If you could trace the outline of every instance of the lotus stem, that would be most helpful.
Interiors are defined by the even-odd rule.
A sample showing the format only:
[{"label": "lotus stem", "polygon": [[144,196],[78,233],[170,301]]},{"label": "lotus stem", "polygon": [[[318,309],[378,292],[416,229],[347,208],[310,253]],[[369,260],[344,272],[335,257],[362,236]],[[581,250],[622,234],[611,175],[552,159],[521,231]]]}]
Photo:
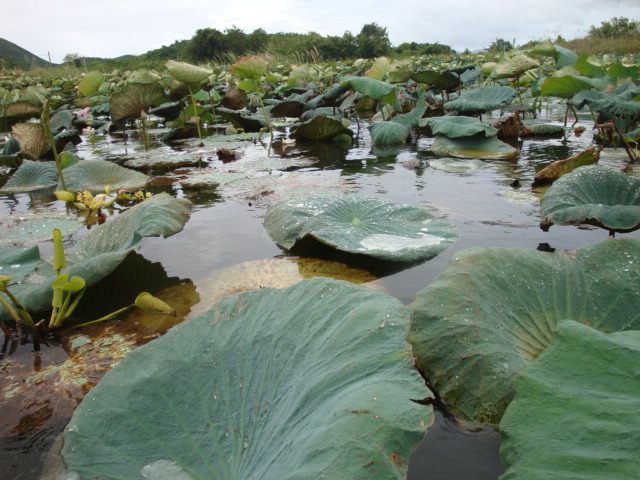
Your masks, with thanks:
[{"label": "lotus stem", "polygon": [[82,324],[74,325],[73,328],[76,328],[96,323],[107,320],[113,317],[130,309],[136,305],[132,304],[130,305],[122,308],[104,316],[98,319],[83,323]]},{"label": "lotus stem", "polygon": [[200,126],[200,119],[198,115],[197,114],[197,108],[195,100],[191,87],[188,87],[189,91],[189,95],[191,99],[194,112],[194,115],[196,123],[198,135],[198,138],[202,138],[202,136]]},{"label": "lotus stem", "polygon": [[50,113],[50,99],[48,98],[46,100],[41,118],[41,121],[48,141],[49,141],[54,157],[55,162],[58,172],[58,174],[62,188],[62,190],[66,190],[66,185],[65,183],[61,161],[55,145],[55,141],[51,132],[49,115]]}]

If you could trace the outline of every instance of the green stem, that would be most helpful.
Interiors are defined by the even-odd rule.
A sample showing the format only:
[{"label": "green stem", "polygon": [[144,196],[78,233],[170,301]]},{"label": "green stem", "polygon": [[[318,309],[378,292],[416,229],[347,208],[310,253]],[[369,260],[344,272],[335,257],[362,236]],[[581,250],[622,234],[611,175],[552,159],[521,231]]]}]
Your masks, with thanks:
[{"label": "green stem", "polygon": [[194,116],[196,120],[197,131],[198,133],[198,138],[202,138],[200,126],[200,119],[198,115],[197,114],[197,108],[194,96],[190,87],[188,87],[189,89],[189,95],[191,99],[193,107],[194,112]]},{"label": "green stem", "polygon": [[57,168],[62,190],[67,190],[63,174],[62,169],[61,161],[55,145],[55,141],[53,136],[51,132],[50,125],[49,115],[50,111],[50,99],[47,99],[44,106],[43,113],[41,119],[45,134],[50,144],[54,156],[55,162]]},{"label": "green stem", "polygon": [[[17,309],[18,317],[19,319],[14,318],[17,322],[26,325],[34,334],[38,333],[34,322],[31,316],[18,299],[5,287],[3,291],[9,298],[15,307],[14,313]],[[3,301],[3,305],[9,312],[11,315],[11,311],[7,307],[6,300],[0,295]]]},{"label": "green stem", "polygon": [[73,328],[81,327],[84,326],[100,322],[111,318],[135,306],[133,303],[132,305],[130,305],[113,312],[98,319],[83,323],[78,325],[74,325]]}]

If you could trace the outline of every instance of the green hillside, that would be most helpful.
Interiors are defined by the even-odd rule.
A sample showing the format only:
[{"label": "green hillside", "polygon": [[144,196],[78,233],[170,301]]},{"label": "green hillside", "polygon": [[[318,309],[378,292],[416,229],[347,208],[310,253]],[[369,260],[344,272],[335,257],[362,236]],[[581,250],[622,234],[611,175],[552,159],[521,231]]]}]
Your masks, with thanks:
[{"label": "green hillside", "polygon": [[9,68],[16,66],[25,67],[46,66],[50,63],[38,57],[30,52],[7,40],[0,38],[0,58],[2,62],[0,66],[4,65]]}]

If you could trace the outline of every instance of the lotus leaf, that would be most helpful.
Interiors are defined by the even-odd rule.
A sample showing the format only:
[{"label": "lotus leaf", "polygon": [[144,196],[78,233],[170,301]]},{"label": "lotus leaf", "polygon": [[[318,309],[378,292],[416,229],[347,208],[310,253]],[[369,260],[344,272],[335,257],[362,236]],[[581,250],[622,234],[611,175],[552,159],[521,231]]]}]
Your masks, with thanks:
[{"label": "lotus leaf", "polygon": [[559,77],[547,77],[544,81],[541,88],[541,96],[553,96],[561,98],[570,99],[579,92],[586,90],[590,90],[593,86],[587,81],[579,77],[571,75],[567,75]]},{"label": "lotus leaf", "polygon": [[430,168],[451,173],[466,173],[470,171],[474,171],[487,166],[482,160],[470,159],[441,158],[439,159],[431,159],[428,163]]},{"label": "lotus leaf", "polygon": [[54,162],[41,162],[24,160],[22,164],[1,189],[2,193],[13,193],[34,191],[51,188],[52,189],[56,186],[58,179],[58,173]]},{"label": "lotus leaf", "polygon": [[577,59],[574,66],[581,74],[587,77],[596,78],[604,77],[606,74],[606,70],[602,66],[599,61],[594,55],[584,54]]},{"label": "lotus leaf", "polygon": [[304,111],[300,116],[300,121],[305,122],[316,116],[325,116],[340,119],[345,118],[342,110],[336,107],[320,107],[318,108]]},{"label": "lotus leaf", "polygon": [[541,200],[541,228],[546,231],[554,224],[561,225],[593,225],[614,232],[629,232],[640,228],[640,179],[597,165],[589,165],[578,168],[556,181],[547,191]]},{"label": "lotus leaf", "polygon": [[161,462],[194,479],[226,478],[233,479],[315,479],[324,477],[333,479],[404,478],[412,449],[421,441],[432,418],[431,410],[409,400],[430,395],[412,365],[412,356],[405,339],[410,318],[400,302],[387,295],[345,282],[328,279],[311,279],[282,290],[268,288],[246,292],[222,299],[212,310],[170,330],[166,335],[135,350],[101,380],[75,411],[65,431],[62,454],[67,467],[85,479],[98,477],[105,479],[138,478],[142,469]]},{"label": "lotus leaf", "polygon": [[96,71],[91,71],[81,80],[78,86],[78,92],[85,97],[93,95],[98,91],[104,80],[104,74],[100,72]]},{"label": "lotus leaf", "polygon": [[[118,165],[108,161],[98,160],[81,161],[69,167],[64,170],[64,176],[67,189],[74,191],[83,191],[88,190],[94,193],[104,192],[106,186],[110,186],[112,189],[123,188],[127,190],[135,190],[144,187],[149,180],[148,176],[136,171]],[[59,184],[58,189],[62,189]]]},{"label": "lotus leaf", "polygon": [[442,397],[464,417],[485,422],[498,422],[513,396],[512,381],[517,372],[537,358],[552,342],[557,322],[566,319],[574,319],[606,332],[640,328],[640,298],[637,294],[637,284],[640,273],[640,241],[631,239],[608,239],[596,244],[580,248],[571,254],[558,250],[552,253],[520,248],[473,248],[455,253],[445,271],[430,285],[418,293],[410,308],[414,314],[410,341],[413,345],[417,363]]},{"label": "lotus leaf", "polygon": [[[65,272],[71,276],[79,276],[85,279],[87,285],[92,285],[113,271],[145,236],[169,236],[181,231],[189,216],[191,204],[187,199],[177,199],[163,193],[152,197],[122,213],[112,220],[91,230],[78,242],[67,250],[67,268]],[[15,294],[29,311],[38,311],[50,308],[52,295],[52,284],[57,275],[47,261],[41,261],[37,269],[26,282],[10,284],[11,292]],[[49,225],[49,236],[53,227],[57,226],[56,219],[50,219],[53,226]],[[7,314],[3,309],[0,313],[0,318],[6,318]],[[20,281],[14,278],[13,282]]]},{"label": "lotus leaf", "polygon": [[229,70],[235,75],[244,79],[259,80],[267,71],[268,65],[267,61],[257,56],[249,56],[243,58],[234,64]]},{"label": "lotus leaf", "polygon": [[340,80],[340,84],[344,87],[350,88],[373,99],[380,100],[388,104],[393,104],[395,99],[395,86],[389,83],[371,78],[365,77],[350,76]]},{"label": "lotus leaf", "polygon": [[375,122],[369,125],[370,134],[371,134],[372,145],[385,145],[406,143],[410,136],[411,130],[409,126],[399,123],[391,121],[381,121],[379,122]]},{"label": "lotus leaf", "polygon": [[255,116],[248,115],[232,109],[222,107],[218,107],[215,111],[231,122],[234,127],[241,128],[246,132],[257,132],[267,127],[267,123],[264,118]]},{"label": "lotus leaf", "polygon": [[557,52],[553,43],[550,39],[547,39],[535,45],[530,51],[530,53],[546,56],[552,57],[556,57]]},{"label": "lotus leaf", "polygon": [[301,101],[288,99],[280,102],[273,106],[270,110],[270,115],[274,117],[300,117],[303,111],[304,105]]},{"label": "lotus leaf", "polygon": [[[84,224],[76,217],[70,217],[64,212],[54,212],[43,210],[41,211],[31,211],[27,213],[6,215],[0,218],[0,244],[22,244],[28,242],[38,242],[50,240],[53,228],[58,228],[66,236],[78,231]],[[13,276],[13,271],[9,275]]]},{"label": "lotus leaf", "polygon": [[570,320],[559,323],[554,340],[546,351],[533,363],[521,371],[515,382],[516,397],[505,413],[500,425],[503,440],[501,454],[507,470],[500,480],[540,478],[583,480],[601,478],[634,479],[640,470],[638,451],[640,444],[640,418],[637,413],[640,408],[640,368],[637,360],[640,356],[640,331],[627,331],[608,335]]},{"label": "lotus leaf", "polygon": [[121,123],[129,119],[139,118],[142,112],[148,112],[150,108],[158,104],[164,96],[164,89],[157,83],[128,83],[121,92],[115,93],[111,97],[110,101],[111,117],[115,123]]},{"label": "lotus leaf", "polygon": [[555,161],[535,174],[534,181],[532,186],[538,186],[552,183],[562,176],[572,171],[577,168],[582,166],[594,164],[598,162],[600,157],[601,148],[597,148],[592,146],[587,149],[569,158]]},{"label": "lotus leaf", "polygon": [[529,70],[536,68],[540,66],[539,62],[523,54],[509,58],[505,58],[497,63],[493,73],[496,78],[515,78],[519,77]]},{"label": "lotus leaf", "polygon": [[40,118],[42,111],[41,107],[25,100],[9,103],[4,111],[4,116],[11,121],[14,122],[26,120],[33,118]]},{"label": "lotus leaf", "polygon": [[622,97],[617,95],[611,95],[593,104],[593,109],[600,113],[604,120],[612,120],[620,129],[625,130],[636,123],[640,118],[640,101],[636,101],[626,100]]},{"label": "lotus leaf", "polygon": [[188,63],[169,60],[165,63],[165,67],[166,67],[170,76],[177,80],[182,82],[189,86],[189,88],[194,89],[204,82],[212,73],[212,71],[206,68],[193,65]]},{"label": "lotus leaf", "polygon": [[60,132],[66,129],[71,129],[73,125],[74,115],[70,110],[62,110],[55,113],[50,119],[50,127],[53,132]]},{"label": "lotus leaf", "polygon": [[563,68],[567,66],[574,65],[579,57],[575,52],[567,48],[555,45],[556,52],[556,67],[558,70]]},{"label": "lotus leaf", "polygon": [[444,103],[444,109],[449,110],[474,114],[503,108],[509,105],[517,95],[517,91],[513,88],[508,86],[489,86],[487,87],[481,87],[466,91],[458,98],[454,100]]},{"label": "lotus leaf", "polygon": [[430,127],[433,134],[442,134],[449,138],[459,138],[471,136],[481,133],[487,137],[493,137],[497,135],[498,130],[482,122],[476,118],[472,117],[443,116],[441,117],[433,117],[420,120],[420,127]]},{"label": "lotus leaf", "polygon": [[267,232],[276,243],[285,248],[290,249],[300,240],[306,237],[310,237],[342,251],[366,255],[383,260],[410,262],[428,259],[436,255],[456,241],[459,236],[457,229],[446,221],[437,219],[424,210],[410,206],[397,204],[385,199],[357,194],[345,194],[325,196],[288,199],[272,205],[268,208],[264,223]]},{"label": "lotus leaf", "polygon": [[471,136],[451,139],[442,134],[436,135],[435,139],[431,147],[431,151],[438,155],[465,158],[507,159],[516,157],[519,153],[518,150],[492,136],[487,138],[484,133],[479,133]]},{"label": "lotus leaf", "polygon": [[12,126],[12,134],[16,139],[20,145],[20,150],[23,155],[34,160],[40,158],[51,148],[44,131],[42,124],[36,123],[17,123]]},{"label": "lotus leaf", "polygon": [[454,90],[460,87],[461,81],[459,76],[449,71],[440,72],[426,69],[419,69],[412,74],[411,78],[416,81],[421,83],[425,83],[436,89],[440,90],[449,91]]},{"label": "lotus leaf", "polygon": [[391,62],[387,57],[381,56],[376,59],[370,69],[366,72],[365,76],[371,78],[383,81],[386,77],[391,68]]},{"label": "lotus leaf", "polygon": [[311,119],[301,123],[292,131],[291,136],[295,138],[309,140],[329,140],[337,136],[345,134],[353,137],[353,132],[345,126],[340,119],[322,115],[318,115],[311,118]]}]

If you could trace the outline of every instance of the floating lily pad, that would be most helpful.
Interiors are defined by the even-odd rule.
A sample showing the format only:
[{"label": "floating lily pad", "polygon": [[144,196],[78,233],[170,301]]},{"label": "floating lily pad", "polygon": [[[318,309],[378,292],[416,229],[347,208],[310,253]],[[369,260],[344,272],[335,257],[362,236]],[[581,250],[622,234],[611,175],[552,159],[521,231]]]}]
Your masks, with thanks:
[{"label": "floating lily pad", "polygon": [[[83,191],[88,190],[94,193],[104,192],[106,186],[110,186],[113,189],[123,188],[126,190],[136,190],[145,186],[149,179],[148,176],[134,170],[123,167],[108,161],[98,160],[82,161],[65,169],[64,176],[67,190],[78,191]],[[60,185],[57,189],[61,189]]]},{"label": "floating lily pad", "polygon": [[503,441],[500,452],[508,471],[500,478],[506,480],[541,478],[588,480],[596,478],[634,478],[640,470],[638,451],[640,444],[640,418],[637,413],[640,406],[640,369],[637,361],[640,356],[640,331],[628,331],[608,335],[568,319],[559,324],[555,338],[548,349],[533,363],[521,371],[515,382],[516,397],[505,413],[500,425]]},{"label": "floating lily pad", "polygon": [[640,298],[637,294],[637,280],[640,276],[640,241],[629,239],[608,239],[602,242],[579,249],[571,254],[558,250],[552,253],[520,248],[474,248],[455,253],[448,267],[431,285],[419,292],[410,307],[414,314],[410,338],[418,364],[438,392],[462,417],[483,422],[498,422],[513,397],[512,381],[517,372],[537,358],[549,345],[554,337],[557,323],[565,319],[574,319],[606,332],[640,328]]},{"label": "floating lily pad", "polygon": [[223,299],[212,310],[170,330],[167,334],[131,353],[92,390],[76,410],[64,433],[63,458],[70,472],[76,472],[81,479],[138,478],[143,468],[158,467],[158,461],[189,473],[191,479],[209,479],[224,471],[227,478],[281,479],[286,477],[347,479],[366,478],[394,479],[405,477],[410,454],[424,436],[432,418],[431,410],[409,400],[430,395],[413,366],[412,356],[405,339],[411,317],[399,301],[385,294],[333,279],[311,279],[283,290],[269,289],[254,290]]},{"label": "floating lily pad", "polygon": [[454,173],[465,173],[479,169],[487,166],[482,160],[472,159],[442,158],[438,159],[431,159],[428,161],[429,167],[438,170]]},{"label": "floating lily pad", "polygon": [[513,88],[508,86],[490,86],[486,87],[479,87],[465,92],[457,99],[444,103],[444,109],[449,110],[473,114],[503,108],[509,105],[517,95],[517,91]]},{"label": "floating lily pad", "polygon": [[442,116],[422,119],[419,124],[422,127],[430,127],[433,134],[442,134],[449,138],[458,138],[472,136],[481,133],[487,137],[497,136],[498,131],[497,129],[481,122],[479,119],[472,117]]},{"label": "floating lily pad", "polygon": [[436,135],[435,139],[431,147],[431,151],[437,155],[446,156],[451,156],[461,158],[502,159],[514,158],[519,154],[519,150],[499,140],[495,137],[486,137],[484,133],[479,133],[472,136],[451,139],[442,134]]},{"label": "floating lily pad", "polygon": [[423,260],[433,257],[456,241],[459,236],[457,229],[446,221],[437,219],[429,213],[418,208],[406,205],[400,205],[378,197],[370,197],[358,194],[340,195],[290,199],[271,205],[267,211],[264,224],[268,233],[274,241],[284,248],[291,249],[300,240],[306,237],[310,237],[342,251],[367,255],[378,259],[407,262]]},{"label": "floating lily pad", "polygon": [[593,225],[614,232],[629,232],[640,228],[640,179],[597,165],[589,165],[576,169],[557,180],[546,192],[541,201],[541,228],[546,231],[554,224],[561,225]]},{"label": "floating lily pad", "polygon": [[186,153],[171,151],[164,151],[159,148],[149,152],[138,152],[132,155],[133,157],[124,163],[125,166],[131,168],[152,168],[175,167],[195,164],[202,160],[201,156],[194,153]]},{"label": "floating lily pad", "polygon": [[54,162],[41,162],[24,160],[22,164],[9,179],[1,189],[2,193],[14,193],[34,191],[46,189],[53,189],[56,185],[58,181],[58,173]]}]

